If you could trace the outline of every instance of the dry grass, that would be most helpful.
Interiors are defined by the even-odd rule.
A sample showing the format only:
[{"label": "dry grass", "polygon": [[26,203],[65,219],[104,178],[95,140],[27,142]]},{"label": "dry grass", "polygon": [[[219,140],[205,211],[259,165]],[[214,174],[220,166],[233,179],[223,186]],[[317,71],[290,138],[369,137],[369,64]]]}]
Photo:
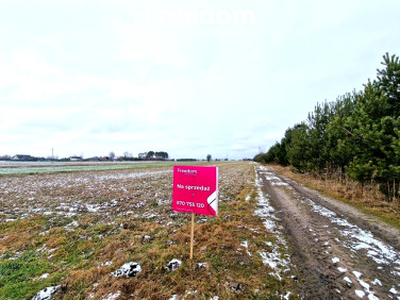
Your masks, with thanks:
[{"label": "dry grass", "polygon": [[353,205],[364,211],[375,215],[391,225],[400,229],[400,201],[396,201],[388,202],[386,197],[381,193],[377,184],[366,184],[362,186],[360,183],[350,179],[346,179],[343,183],[338,181],[324,178],[317,178],[309,174],[301,174],[292,172],[290,168],[277,165],[270,165],[270,167],[279,173],[294,180],[319,191],[334,198]]},{"label": "dry grass", "polygon": [[[9,299],[27,299],[35,295],[40,289],[53,285],[62,285],[56,294],[56,299],[101,299],[117,295],[119,299],[145,298],[150,299],[168,299],[175,295],[188,299],[207,299],[217,296],[221,299],[253,298],[258,299],[274,298],[293,289],[289,273],[281,281],[270,275],[271,269],[264,265],[258,252],[266,248],[266,241],[274,241],[274,237],[266,231],[260,219],[254,216],[255,205],[254,172],[251,164],[244,162],[219,164],[219,215],[215,217],[196,216],[194,252],[194,260],[189,260],[190,224],[190,215],[173,212],[171,208],[172,184],[172,168],[155,168],[148,170],[125,170],[3,177],[1,182],[0,243],[0,294]],[[130,261],[139,262],[143,271],[133,278],[114,277],[111,273]],[[166,271],[166,265],[173,258],[182,260],[182,265],[176,272]],[[23,265],[28,272],[19,278],[11,276],[13,269]],[[249,245],[247,250],[240,245],[245,240]],[[206,263],[202,268],[197,263]]]}]

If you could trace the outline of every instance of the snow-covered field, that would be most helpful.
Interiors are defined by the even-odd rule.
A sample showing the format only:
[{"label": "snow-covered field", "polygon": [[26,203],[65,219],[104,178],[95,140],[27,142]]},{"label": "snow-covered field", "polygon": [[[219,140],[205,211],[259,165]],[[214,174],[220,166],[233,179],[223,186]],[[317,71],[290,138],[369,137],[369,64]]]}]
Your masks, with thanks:
[{"label": "snow-covered field", "polygon": [[[0,220],[10,221],[20,219],[32,218],[36,215],[49,215],[71,217],[77,216],[83,213],[90,213],[99,214],[106,220],[117,215],[134,214],[140,206],[146,205],[147,199],[154,199],[159,202],[169,201],[171,197],[172,170],[156,169],[149,171],[144,170],[113,172],[88,172],[34,175],[19,177],[3,177],[0,181],[0,199],[1,203],[0,214]],[[144,200],[137,201],[140,197]]]},{"label": "snow-covered field", "polygon": [[[190,215],[172,211],[172,187],[173,177],[172,166],[115,170],[67,172],[40,172],[33,175],[17,174],[0,176],[0,272],[5,276],[0,278],[0,292],[10,294],[21,293],[15,298],[24,299],[28,295],[42,299],[54,295],[62,294],[72,298],[78,295],[84,295],[89,299],[117,299],[130,296],[139,284],[144,288],[139,294],[145,297],[153,295],[149,290],[163,298],[173,297],[182,299],[196,296],[217,299],[219,294],[249,297],[267,295],[275,288],[262,285],[266,275],[274,287],[285,286],[290,258],[282,253],[285,249],[277,228],[271,231],[276,237],[267,239],[260,219],[266,224],[271,216],[266,197],[257,190],[257,200],[247,195],[247,201],[237,197],[247,185],[254,191],[252,176],[252,165],[246,162],[219,164],[219,202],[222,209],[218,217],[197,216],[196,227],[212,230],[217,237],[207,238],[207,232],[200,231],[195,242],[195,255],[199,259],[194,265],[194,270],[188,269],[187,254],[188,222]],[[186,272],[201,275],[202,287],[181,278]],[[248,279],[246,268],[257,266],[261,267],[254,274],[264,274],[262,278]],[[14,269],[23,265],[29,271],[16,278],[12,277]],[[169,290],[162,285],[158,287],[151,283],[158,280],[169,282]],[[242,265],[238,280],[232,274],[237,272],[237,261]],[[222,275],[226,279],[221,283],[208,280]],[[286,288],[281,298],[287,298],[291,293]],[[247,210],[236,210],[238,205],[244,205]],[[131,293],[123,286],[128,282]],[[254,201],[259,202],[254,213]],[[14,290],[21,285],[26,289]],[[225,267],[219,269],[221,262]],[[215,260],[215,255],[221,258]]]}]

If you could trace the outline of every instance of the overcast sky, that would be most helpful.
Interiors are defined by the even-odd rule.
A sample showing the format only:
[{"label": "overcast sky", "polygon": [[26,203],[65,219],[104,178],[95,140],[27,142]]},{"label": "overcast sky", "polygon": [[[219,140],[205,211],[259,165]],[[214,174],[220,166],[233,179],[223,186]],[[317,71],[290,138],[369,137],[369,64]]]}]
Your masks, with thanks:
[{"label": "overcast sky", "polygon": [[57,157],[107,155],[113,150],[117,156],[127,152],[134,154],[147,151],[167,151],[172,158],[190,157],[205,158],[209,153],[214,158],[239,159],[256,155],[260,149],[266,150],[283,136],[286,129],[305,119],[317,102],[331,101],[348,92],[362,89],[362,84],[374,78],[385,53],[400,55],[400,1],[350,0],[329,1],[305,0],[264,1],[246,0],[190,1],[186,0],[106,1],[57,0],[53,1],[0,1],[0,155],[28,154],[48,157],[53,151]]}]

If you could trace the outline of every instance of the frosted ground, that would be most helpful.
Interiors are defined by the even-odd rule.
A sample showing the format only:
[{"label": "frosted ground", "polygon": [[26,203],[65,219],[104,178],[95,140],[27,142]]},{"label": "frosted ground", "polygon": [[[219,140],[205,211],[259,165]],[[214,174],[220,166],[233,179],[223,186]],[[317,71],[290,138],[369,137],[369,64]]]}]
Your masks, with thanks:
[{"label": "frosted ground", "polygon": [[[198,233],[195,244],[195,254],[198,258],[193,271],[204,285],[180,278],[188,270],[187,253],[189,216],[172,211],[171,207],[173,171],[171,166],[102,170],[78,171],[49,172],[44,169],[35,172],[32,166],[27,166],[33,174],[14,171],[13,175],[0,175],[0,272],[11,276],[7,268],[17,265],[25,265],[28,258],[32,263],[30,273],[0,284],[0,290],[15,294],[19,285],[20,299],[52,293],[74,298],[79,294],[94,299],[113,299],[135,295],[146,297],[150,296],[191,298],[207,295],[215,299],[240,295],[244,297],[266,296],[270,293],[285,299],[291,294],[287,279],[290,275],[287,266],[277,261],[281,245],[276,246],[277,236],[266,232],[262,224],[269,218],[259,210],[265,207],[254,185],[253,165],[245,162],[219,164],[219,199],[221,211],[217,218],[196,215],[196,226]],[[127,270],[130,265],[139,266],[141,271],[135,275],[113,276]],[[170,261],[182,261],[173,272],[167,270]],[[212,241],[207,235],[208,231],[214,232]],[[243,275],[250,268],[257,268],[249,274]],[[151,284],[155,281],[163,281],[162,285]],[[218,280],[211,280],[212,276],[223,277]],[[275,257],[270,257],[269,250],[274,252]]]}]

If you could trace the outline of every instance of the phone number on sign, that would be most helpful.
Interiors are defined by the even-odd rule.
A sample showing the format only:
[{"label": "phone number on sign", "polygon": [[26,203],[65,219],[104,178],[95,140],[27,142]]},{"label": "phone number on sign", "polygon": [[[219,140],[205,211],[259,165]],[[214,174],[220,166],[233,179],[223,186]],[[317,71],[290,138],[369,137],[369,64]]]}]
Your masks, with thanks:
[{"label": "phone number on sign", "polygon": [[185,201],[177,201],[177,205],[183,206],[192,207],[204,208],[206,206],[202,203],[198,203]]}]

